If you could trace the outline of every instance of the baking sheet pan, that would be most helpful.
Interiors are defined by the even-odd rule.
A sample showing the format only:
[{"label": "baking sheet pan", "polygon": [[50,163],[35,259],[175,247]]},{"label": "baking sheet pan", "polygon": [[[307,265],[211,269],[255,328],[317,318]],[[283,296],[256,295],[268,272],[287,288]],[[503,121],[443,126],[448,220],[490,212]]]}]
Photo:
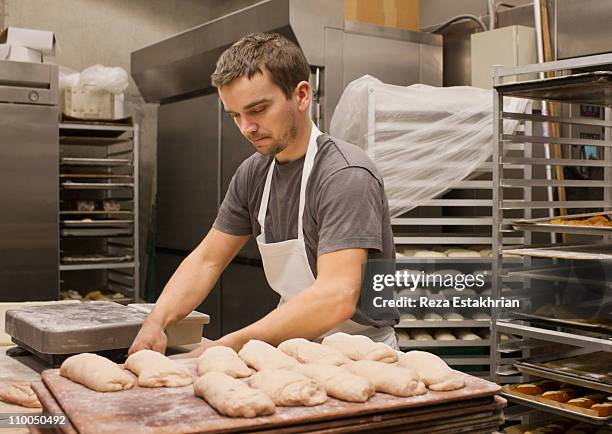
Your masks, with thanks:
[{"label": "baking sheet pan", "polygon": [[600,236],[612,234],[612,226],[590,226],[555,224],[549,223],[552,219],[568,220],[585,219],[591,217],[600,215],[605,216],[612,216],[612,211],[605,211],[607,212],[590,213],[569,215],[563,216],[532,219],[524,219],[516,220],[511,223],[515,230],[524,230],[544,232],[571,233],[577,234],[598,235]]}]

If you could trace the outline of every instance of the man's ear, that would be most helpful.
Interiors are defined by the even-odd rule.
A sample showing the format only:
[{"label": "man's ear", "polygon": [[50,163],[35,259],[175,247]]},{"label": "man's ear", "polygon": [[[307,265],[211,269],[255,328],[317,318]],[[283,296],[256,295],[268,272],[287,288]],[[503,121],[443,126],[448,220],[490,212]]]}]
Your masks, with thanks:
[{"label": "man's ear", "polygon": [[294,98],[296,99],[298,110],[303,113],[308,111],[311,100],[312,99],[310,82],[306,81],[301,81],[296,87],[294,94]]}]

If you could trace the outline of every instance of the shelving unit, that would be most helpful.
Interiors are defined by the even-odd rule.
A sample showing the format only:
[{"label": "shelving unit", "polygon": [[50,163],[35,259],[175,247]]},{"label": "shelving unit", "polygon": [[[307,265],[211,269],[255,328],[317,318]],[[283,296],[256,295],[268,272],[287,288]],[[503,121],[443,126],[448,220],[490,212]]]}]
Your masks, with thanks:
[{"label": "shelving unit", "polygon": [[[550,379],[573,386],[578,390],[612,390],[612,384],[592,382],[555,368],[529,368],[537,361],[554,365],[555,361],[576,355],[584,357],[595,351],[612,352],[612,318],[602,312],[611,300],[608,281],[612,268],[612,244],[609,230],[603,227],[557,224],[549,224],[549,220],[567,214],[579,219],[595,213],[606,214],[612,207],[612,72],[593,72],[608,69],[612,64],[612,54],[607,54],[510,68],[494,67],[494,160],[493,295],[498,298],[508,278],[520,281],[510,296],[521,300],[521,309],[513,311],[494,310],[491,337],[495,346],[491,374],[499,383],[514,383]],[[510,401],[535,411],[524,412],[524,417],[539,416],[544,412],[599,425],[612,425],[611,419],[595,417],[509,393],[504,393]],[[558,115],[506,113],[502,110],[504,97],[526,98],[537,104],[552,101],[562,104]],[[499,131],[503,119],[521,119],[530,124],[532,131],[540,131],[553,124],[559,125],[559,137],[548,137],[539,133],[506,135]],[[531,233],[532,243],[504,249],[505,236],[509,229],[526,237]],[[527,81],[503,82],[506,77],[561,71],[561,76]],[[593,119],[575,115],[584,104],[600,107],[601,118]],[[509,270],[502,260],[502,254],[520,258],[522,269]],[[507,153],[506,148],[522,142],[527,151],[525,156],[518,157]],[[588,168],[588,177],[568,180],[569,168]],[[506,169],[512,164],[524,167],[525,178],[509,177]],[[498,338],[501,333],[513,335],[515,347],[505,348]],[[547,167],[563,166],[563,178],[547,176]],[[546,158],[546,147],[559,145],[560,153],[553,158]],[[585,159],[587,145],[599,148],[596,159]],[[596,129],[597,139],[577,132],[584,126]],[[507,190],[522,191],[522,198],[507,197]],[[513,363],[507,357],[510,353],[517,357]]]},{"label": "shelving unit", "polygon": [[[493,249],[493,165],[490,160],[479,166],[467,179],[458,182],[442,195],[426,202],[402,216],[391,220],[394,232],[394,239],[398,252],[407,245],[425,249],[435,248],[439,249],[460,248],[479,250]],[[455,369],[461,370],[490,379],[491,356],[489,335],[492,321],[472,320],[473,309],[463,309],[464,321],[409,321],[401,320],[395,329],[409,331],[423,328],[432,334],[441,327],[456,335],[459,330],[468,328],[483,339],[474,341],[452,340],[436,340],[428,341],[408,340],[399,335],[398,344],[401,350],[422,349],[436,353]],[[491,288],[492,256],[472,257],[397,257],[398,269],[406,268],[424,270],[432,272],[447,269],[456,269],[466,274],[481,271],[486,273],[485,286],[482,290]],[[530,238],[511,230],[505,230],[503,239],[504,245],[511,246],[529,242]],[[514,257],[505,257],[505,261],[509,266],[520,265],[523,261]],[[524,148],[521,144],[513,144],[512,151],[523,157]],[[488,293],[480,291],[475,296],[487,297]],[[522,167],[514,165],[511,169],[522,171]],[[483,309],[484,313],[491,315],[491,309]],[[525,125],[519,127],[524,132]],[[509,225],[509,218],[504,222]]]},{"label": "shelving unit", "polygon": [[115,299],[123,303],[139,300],[139,275],[138,164],[139,134],[138,125],[129,125],[82,121],[60,123],[60,172],[59,181],[60,203],[60,291],[74,290],[85,296],[88,292],[98,290],[107,296],[117,292],[125,297]]}]

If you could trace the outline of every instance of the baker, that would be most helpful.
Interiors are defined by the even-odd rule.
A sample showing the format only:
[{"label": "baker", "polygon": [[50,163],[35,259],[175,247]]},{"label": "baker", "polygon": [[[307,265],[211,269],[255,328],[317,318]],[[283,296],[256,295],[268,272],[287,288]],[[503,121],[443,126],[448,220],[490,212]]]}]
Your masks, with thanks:
[{"label": "baker", "polygon": [[309,83],[310,69],[302,51],[292,42],[277,34],[256,33],[245,36],[225,51],[218,60],[212,78],[225,110],[256,151],[239,166],[231,181],[213,226],[201,242],[180,265],[168,282],[130,348],[130,353],[146,348],[164,352],[166,345],[165,327],[185,317],[206,298],[223,271],[251,236],[255,235],[268,284],[282,297],[278,307],[256,322],[213,341],[207,341],[190,354],[197,357],[209,345],[226,345],[238,350],[250,339],[259,339],[275,345],[290,338],[301,337],[313,340],[338,331],[354,334],[362,334],[397,348],[393,326],[397,321],[397,311],[377,311],[371,309],[368,290],[361,291],[364,263],[380,259],[394,261],[395,254],[388,205],[381,176],[363,150],[321,132],[310,119],[311,87]]}]

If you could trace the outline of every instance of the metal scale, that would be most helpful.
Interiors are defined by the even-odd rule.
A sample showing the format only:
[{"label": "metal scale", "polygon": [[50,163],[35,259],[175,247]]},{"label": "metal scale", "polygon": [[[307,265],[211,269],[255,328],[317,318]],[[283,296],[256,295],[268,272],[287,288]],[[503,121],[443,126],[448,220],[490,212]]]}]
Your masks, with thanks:
[{"label": "metal scale", "polygon": [[[125,306],[113,302],[103,301],[25,307],[6,311],[5,330],[19,348],[11,350],[14,356],[26,350],[52,366],[58,366],[70,355],[87,352],[95,352],[118,362],[123,362],[127,356],[127,352],[152,306],[151,304],[136,304]],[[204,323],[208,324],[210,320],[209,316],[198,312],[192,312],[187,318],[167,328],[168,346],[186,345],[200,342]]]}]

